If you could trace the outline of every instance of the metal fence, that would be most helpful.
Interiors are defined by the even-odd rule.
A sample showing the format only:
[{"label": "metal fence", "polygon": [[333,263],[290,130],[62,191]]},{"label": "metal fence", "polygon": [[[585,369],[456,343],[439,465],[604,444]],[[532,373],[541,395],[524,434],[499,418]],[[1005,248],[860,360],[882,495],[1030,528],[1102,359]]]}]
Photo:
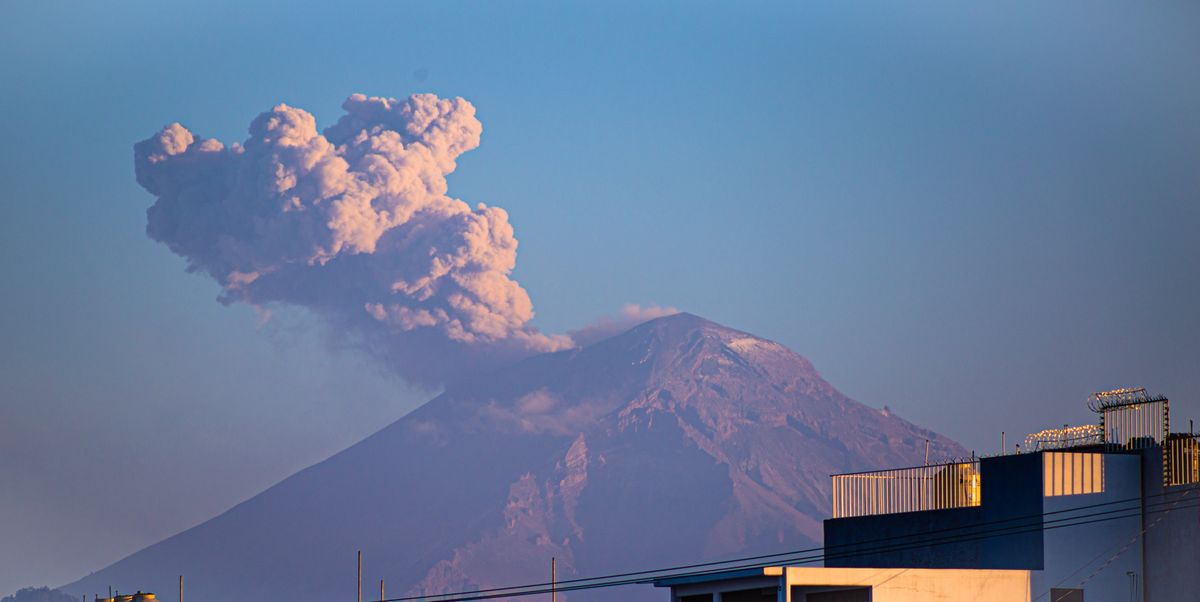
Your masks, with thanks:
[{"label": "metal fence", "polygon": [[1169,408],[1169,400],[1163,396],[1152,397],[1146,396],[1143,389],[1136,389],[1141,395],[1128,399],[1123,399],[1096,404],[1092,407],[1100,416],[1100,425],[1103,430],[1104,441],[1107,445],[1129,450],[1144,449],[1163,444],[1166,440],[1170,431]]},{"label": "metal fence", "polygon": [[832,476],[833,496],[833,518],[839,518],[979,506],[981,486],[978,459],[964,462],[836,475]]},{"label": "metal fence", "polygon": [[1171,435],[1163,447],[1164,461],[1164,485],[1169,486],[1186,485],[1200,483],[1200,436],[1190,435]]},{"label": "metal fence", "polygon": [[1031,452],[1047,450],[1066,449],[1104,443],[1104,428],[1098,425],[1091,424],[1087,425],[1073,426],[1065,425],[1061,428],[1048,429],[1026,435],[1024,442],[1024,452]]}]

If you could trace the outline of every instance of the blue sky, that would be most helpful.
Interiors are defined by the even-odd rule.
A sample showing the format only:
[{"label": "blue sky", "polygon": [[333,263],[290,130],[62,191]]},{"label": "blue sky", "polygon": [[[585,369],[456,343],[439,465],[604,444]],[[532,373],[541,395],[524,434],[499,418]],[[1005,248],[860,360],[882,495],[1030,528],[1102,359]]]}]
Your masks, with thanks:
[{"label": "blue sky", "polygon": [[562,333],[630,303],[671,305],[784,343],[809,358],[838,389],[985,451],[1042,427],[1091,421],[1082,399],[1097,388],[1140,384],[1173,397],[1177,420],[1197,415],[1200,392],[1200,110],[1200,6],[1186,2],[1139,6],[1117,3],[704,3],[441,3],[415,4],[199,3],[183,6],[130,2],[119,5],[12,5],[0,10],[0,159],[5,217],[0,223],[0,333],[0,591],[65,582],[218,512],[387,424],[431,396],[408,388],[356,350],[337,347],[310,316],[284,310],[264,326],[247,307],[217,304],[218,287],[145,236],[145,209],[154,201],[132,179],[132,145],[172,121],[228,142],[242,139],[250,119],[280,101],[305,108],[327,127],[350,92],[402,97],[420,91],[470,99],[484,125],[482,146],[462,157],[450,181],[451,196],[507,208],[521,245],[515,275],[533,298],[540,329]]}]

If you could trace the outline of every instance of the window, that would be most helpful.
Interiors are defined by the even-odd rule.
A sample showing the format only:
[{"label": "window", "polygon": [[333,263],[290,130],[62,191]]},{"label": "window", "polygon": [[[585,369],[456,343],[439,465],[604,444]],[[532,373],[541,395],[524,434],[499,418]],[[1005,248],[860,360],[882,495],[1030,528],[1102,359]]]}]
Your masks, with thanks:
[{"label": "window", "polygon": [[803,596],[804,602],[870,602],[870,588],[846,588],[833,591],[814,593],[809,593]]},{"label": "window", "polygon": [[1084,594],[1083,589],[1073,588],[1052,588],[1050,591],[1050,602],[1084,602]]},{"label": "window", "polygon": [[1099,493],[1104,491],[1103,472],[1104,454],[1094,453],[1043,452],[1044,496],[1060,496]]}]

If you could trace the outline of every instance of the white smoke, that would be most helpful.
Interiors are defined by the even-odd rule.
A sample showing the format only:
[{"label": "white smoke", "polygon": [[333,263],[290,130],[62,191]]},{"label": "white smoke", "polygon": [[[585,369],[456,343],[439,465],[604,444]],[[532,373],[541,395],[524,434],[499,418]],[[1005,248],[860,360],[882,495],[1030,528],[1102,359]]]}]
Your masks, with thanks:
[{"label": "white smoke", "polygon": [[680,311],[674,307],[661,307],[657,305],[643,306],[635,304],[625,304],[619,314],[604,316],[579,329],[570,332],[571,339],[579,346],[586,346],[625,331],[634,326],[653,319],[676,314]]},{"label": "white smoke", "polygon": [[320,134],[310,113],[282,104],[252,120],[246,142],[227,145],[197,136],[176,122],[135,146],[136,180],[158,199],[148,211],[147,234],[186,259],[190,270],[206,273],[222,286],[222,303],[244,302],[262,308],[275,304],[293,304],[313,310],[376,354],[412,383],[439,385],[462,374],[527,355],[573,346],[571,337],[545,335],[528,325],[534,314],[528,293],[509,276],[515,265],[517,242],[504,209],[464,203],[447,195],[446,176],[455,169],[457,156],[478,146],[482,128],[469,101],[423,94],[402,101],[354,94],[343,103],[346,114]]}]

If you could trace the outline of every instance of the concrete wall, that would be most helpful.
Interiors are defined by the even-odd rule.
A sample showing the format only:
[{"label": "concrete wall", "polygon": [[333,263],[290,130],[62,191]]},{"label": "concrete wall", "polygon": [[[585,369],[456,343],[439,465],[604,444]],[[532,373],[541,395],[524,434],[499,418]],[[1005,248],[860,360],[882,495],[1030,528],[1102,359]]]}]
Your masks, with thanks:
[{"label": "concrete wall", "polygon": [[[980,507],[826,520],[827,567],[869,567],[1031,569],[1032,598],[1047,600],[1050,587],[1083,587],[1087,602],[1127,602],[1132,578],[1142,585],[1145,602],[1169,602],[1200,599],[1200,491],[1200,486],[1162,487],[1162,449],[1156,448],[1137,453],[1104,453],[1104,491],[1080,495],[1044,496],[1042,454],[1028,454],[981,460],[982,500]],[[963,535],[971,533],[993,537],[923,546],[913,545],[918,541]],[[1115,510],[1122,512],[1082,517],[1078,521],[1106,520],[1064,527],[1059,519]],[[1043,527],[1030,533],[997,536],[997,529]],[[1052,513],[1034,521],[1023,517]],[[1122,500],[1138,500],[1120,504],[1108,504]]]},{"label": "concrete wall", "polygon": [[[824,531],[828,567],[865,567],[880,566],[922,568],[1043,569],[1043,544],[1041,530],[1042,495],[1041,454],[1026,454],[983,459],[980,463],[981,489],[981,506],[969,508],[881,515],[825,520]],[[917,545],[932,541],[933,545]]]},{"label": "concrete wall", "polygon": [[[1129,602],[1130,578],[1127,573],[1142,574],[1141,518],[1142,460],[1139,454],[1103,454],[1104,491],[1099,493],[1044,497],[1043,507],[1046,517],[1044,571],[1034,571],[1032,579],[1032,597],[1047,599],[1051,587],[1083,588],[1086,602]],[[1075,522],[1090,521],[1101,518],[1109,520],[1074,526],[1063,526]],[[1116,512],[1099,516],[1084,516],[1111,511]],[[1126,503],[1108,504],[1124,500],[1134,500]],[[1124,518],[1112,518],[1130,514],[1134,515]]]},{"label": "concrete wall", "polygon": [[1030,571],[1020,570],[897,569],[887,568],[765,567],[767,568],[668,580],[671,588],[671,601],[678,602],[694,595],[713,602],[834,602],[1030,602]]},{"label": "concrete wall", "polygon": [[1160,449],[1146,451],[1143,457],[1143,490],[1146,498],[1147,510],[1143,517],[1144,534],[1144,550],[1145,602],[1171,602],[1175,600],[1192,600],[1200,596],[1200,515],[1200,493],[1194,485],[1164,488],[1162,480],[1162,455]]},{"label": "concrete wall", "polygon": [[859,586],[870,587],[870,602],[1030,602],[1030,572],[1021,570],[989,570],[838,568],[787,567],[786,572],[787,583],[792,593],[792,602],[804,602],[802,595],[806,587],[822,586]]},{"label": "concrete wall", "polygon": [[[771,569],[750,571],[739,571],[722,574],[707,575],[695,578],[680,578],[666,581],[671,589],[671,601],[678,602],[686,597],[707,595],[712,602],[722,602],[739,597],[738,592],[770,590],[777,593],[771,599],[778,598],[777,592],[781,591],[781,569],[775,566],[774,574],[765,574]],[[751,573],[758,573],[754,576],[747,576]]]}]

